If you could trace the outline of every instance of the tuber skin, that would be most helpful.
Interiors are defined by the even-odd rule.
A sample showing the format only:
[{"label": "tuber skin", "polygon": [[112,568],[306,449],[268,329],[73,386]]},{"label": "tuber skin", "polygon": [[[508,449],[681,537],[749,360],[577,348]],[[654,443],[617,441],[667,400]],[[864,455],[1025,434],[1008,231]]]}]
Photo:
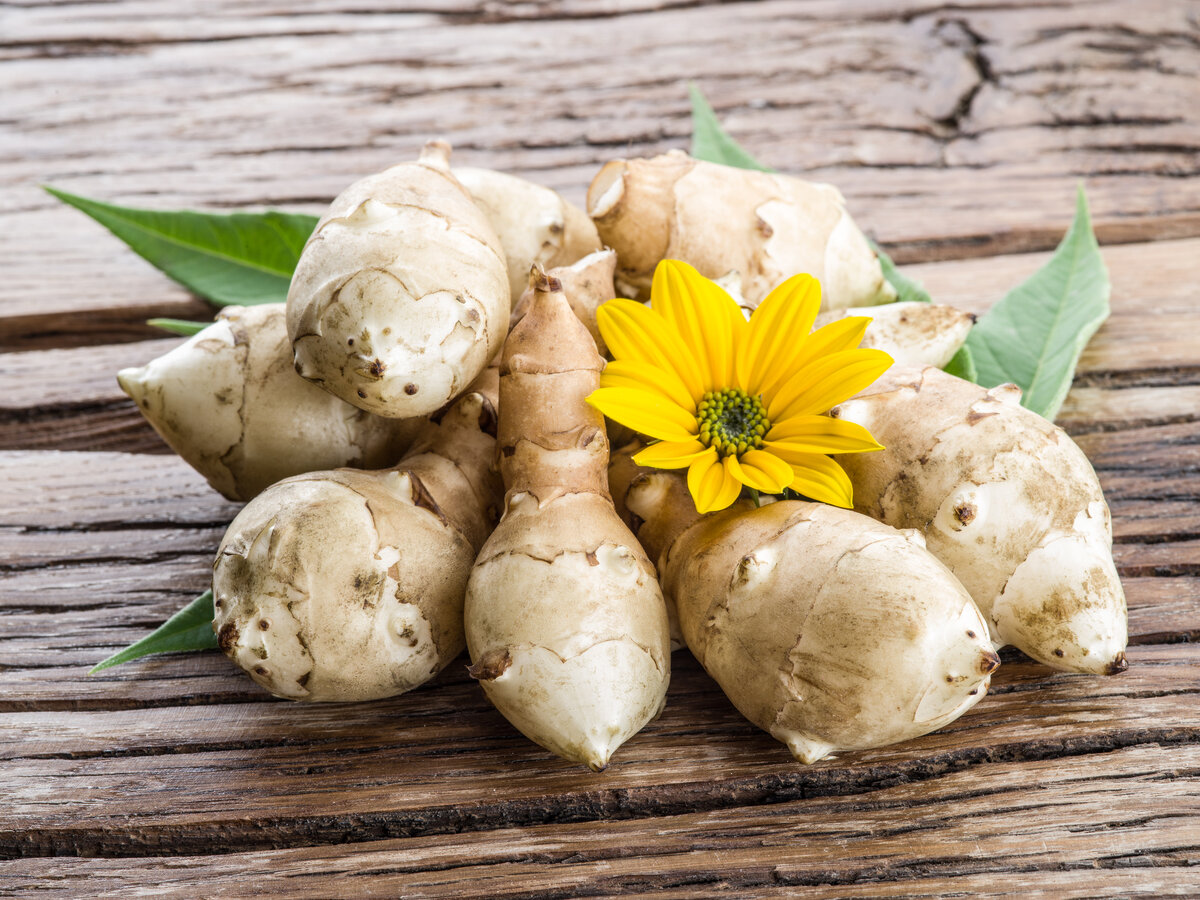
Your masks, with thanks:
[{"label": "tuber skin", "polygon": [[822,313],[816,319],[814,329],[847,316],[865,316],[871,318],[860,347],[884,350],[899,365],[944,367],[964,344],[975,319],[974,315],[950,306],[920,302],[898,302],[865,310],[839,310]]},{"label": "tuber skin", "polygon": [[[603,356],[607,356],[607,347],[600,333],[597,321],[597,310],[599,306],[616,296],[613,278],[618,260],[614,251],[605,249],[594,252],[571,264],[552,269],[546,274],[562,283],[564,296],[572,310],[584,325],[595,342],[597,351]],[[524,315],[536,293],[534,286],[527,286],[514,304],[511,320],[512,327]]]},{"label": "tuber skin", "polygon": [[500,484],[492,469],[497,374],[492,367],[437,421],[427,422],[409,454],[393,469],[376,473],[346,469],[302,475],[272,486],[244,508],[229,527],[213,563],[214,627],[221,649],[259,684],[278,697],[304,701],[361,701],[397,695],[425,683],[461,653],[464,647],[463,603],[469,571],[499,512]]},{"label": "tuber skin", "polygon": [[536,265],[548,268],[566,266],[602,248],[595,226],[586,213],[551,189],[512,175],[492,170],[455,166],[453,173],[488,219],[498,236],[505,253],[512,300],[514,305],[525,289],[531,267]]},{"label": "tuber skin", "polygon": [[348,404],[299,377],[294,370],[283,304],[225,308],[211,325],[165,355],[141,367],[121,370],[116,379],[165,442],[227,499],[246,502],[280,479],[311,471],[346,466],[369,469],[394,465],[423,424],[423,419],[397,420],[374,416]]},{"label": "tuber skin", "polygon": [[831,413],[868,427],[887,449],[877,453],[837,457],[853,480],[856,509],[890,525],[922,529],[931,552],[945,563],[966,586],[989,621],[995,646],[1011,644],[1055,670],[1112,675],[1126,670],[1127,614],[1123,590],[1112,557],[1111,518],[1096,475],[1086,456],[1062,430],[1019,404],[1020,390],[1012,384],[988,390],[931,368],[893,368],[864,394],[838,405]]},{"label": "tuber skin", "polygon": [[779,501],[756,508],[748,500],[701,518],[691,503],[684,478],[673,472],[638,468],[626,462],[609,471],[614,495],[620,495],[640,540],[658,565],[669,606],[674,605],[685,644],[743,715],[785,744],[797,760],[808,765],[836,751],[874,748],[914,738],[949,724],[983,698],[999,661],[990,644],[986,624],[968,593],[943,564],[927,552],[919,532],[897,530],[850,511],[815,502]]},{"label": "tuber skin", "polygon": [[884,276],[878,259],[846,211],[843,198],[836,188],[783,175],[746,170],[695,160],[678,150],[649,159],[614,160],[605,165],[588,188],[587,208],[604,243],[618,253],[617,287],[633,299],[647,300],[657,262],[669,258],[687,261],[703,275],[739,292],[752,310],[774,287],[796,273],[807,272],[821,281],[824,309],[890,303],[897,295]]},{"label": "tuber skin", "polygon": [[480,553],[468,585],[465,615],[472,672],[493,704],[527,737],[562,757],[603,771],[615,750],[661,712],[669,679],[668,625],[663,598],[650,561],[614,511],[607,487],[608,444],[601,415],[584,400],[598,385],[604,362],[555,281],[536,272],[536,294],[504,345],[500,382],[499,463],[507,491],[504,516]]},{"label": "tuber skin", "polygon": [[506,256],[490,223],[449,169],[449,146],[441,141],[427,144],[417,162],[402,164],[356,182],[335,199],[304,248],[292,280],[287,303],[287,321],[298,373],[349,403],[383,417],[404,418],[432,413],[463,391],[499,351],[511,313]]}]

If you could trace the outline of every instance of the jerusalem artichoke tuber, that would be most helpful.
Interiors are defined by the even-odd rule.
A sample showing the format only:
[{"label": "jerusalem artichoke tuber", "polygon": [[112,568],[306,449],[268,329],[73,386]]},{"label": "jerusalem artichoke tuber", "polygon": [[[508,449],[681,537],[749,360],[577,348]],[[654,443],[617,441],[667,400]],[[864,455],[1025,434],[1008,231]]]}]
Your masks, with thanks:
[{"label": "jerusalem artichoke tuber", "polygon": [[219,647],[256,681],[279,697],[308,701],[369,700],[403,693],[427,681],[460,653],[464,646],[462,608],[469,570],[498,513],[499,483],[491,470],[496,387],[495,369],[490,369],[436,422],[427,422],[409,454],[396,468],[376,473],[344,469],[290,478],[267,489],[240,512],[223,538],[214,564],[213,591]]},{"label": "jerusalem artichoke tuber", "polygon": [[835,406],[834,414],[869,428],[887,448],[875,454],[839,457],[855,486],[855,508],[890,525],[922,529],[931,552],[947,565],[966,586],[989,621],[996,645],[1012,644],[1048,666],[1068,671],[1113,675],[1126,669],[1127,614],[1124,593],[1112,559],[1111,519],[1098,480],[1086,456],[1062,430],[1019,405],[1020,391],[1013,384],[987,390],[932,368],[910,369],[895,367],[862,395]]},{"label": "jerusalem artichoke tuber", "polygon": [[588,190],[587,207],[605,244],[618,253],[617,287],[635,300],[647,298],[656,264],[667,257],[688,262],[707,278],[736,281],[748,306],[752,309],[777,285],[796,273],[810,273],[823,284],[825,309],[890,303],[897,295],[885,278],[876,255],[845,209],[844,200],[836,188],[783,175],[745,170],[695,160],[678,150],[650,159],[615,160],[605,165]]},{"label": "jerusalem artichoke tuber", "polygon": [[687,646],[743,715],[787,745],[797,760],[810,764],[834,751],[877,747],[913,738],[948,724],[980,700],[999,661],[989,644],[986,622],[966,591],[945,567],[927,552],[919,532],[900,532],[854,512],[827,505],[796,501],[777,501],[756,509],[747,500],[701,519],[691,503],[684,479],[675,473],[624,466],[613,467],[613,495],[621,496],[646,550],[657,560],[668,605],[674,604]]},{"label": "jerusalem artichoke tuber", "polygon": [[167,354],[142,367],[121,370],[117,380],[162,438],[218,491],[231,500],[248,500],[278,480],[306,472],[343,466],[373,469],[395,464],[423,423],[421,419],[384,419],[357,409],[299,377],[294,371],[283,303],[246,307],[226,307],[212,324]]},{"label": "jerusalem artichoke tuber", "polygon": [[462,392],[496,354],[506,333],[511,306],[505,255],[488,219],[450,172],[448,145],[431,141],[415,163],[402,164],[356,182],[335,199],[307,243],[294,273],[288,297],[288,324],[298,373],[355,406],[388,417],[406,418],[431,413]]},{"label": "jerusalem artichoke tuber", "polygon": [[495,706],[526,736],[559,755],[601,771],[613,752],[661,711],[670,675],[666,612],[653,567],[614,510],[607,489],[608,446],[601,415],[584,401],[598,384],[603,361],[554,280],[538,274],[536,297],[505,343],[500,390],[499,461],[507,492],[504,516],[480,553],[466,591],[466,634],[473,664],[471,671]]},{"label": "jerusalem artichoke tuber", "polygon": [[975,320],[974,316],[950,306],[919,302],[898,302],[871,308],[838,310],[820,313],[814,326],[818,328],[847,316],[864,316],[871,319],[860,346],[882,350],[890,355],[899,366],[930,365],[940,368],[944,367],[964,343]]}]

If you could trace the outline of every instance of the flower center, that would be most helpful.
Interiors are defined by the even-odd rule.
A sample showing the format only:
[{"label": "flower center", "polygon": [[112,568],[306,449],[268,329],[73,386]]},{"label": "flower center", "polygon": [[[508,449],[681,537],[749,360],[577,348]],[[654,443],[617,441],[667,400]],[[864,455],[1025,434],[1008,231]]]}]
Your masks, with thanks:
[{"label": "flower center", "polygon": [[713,447],[723,456],[741,454],[751,449],[762,448],[764,436],[771,427],[761,398],[750,396],[740,389],[730,388],[704,394],[700,402],[697,417],[700,430],[699,438],[704,445]]}]

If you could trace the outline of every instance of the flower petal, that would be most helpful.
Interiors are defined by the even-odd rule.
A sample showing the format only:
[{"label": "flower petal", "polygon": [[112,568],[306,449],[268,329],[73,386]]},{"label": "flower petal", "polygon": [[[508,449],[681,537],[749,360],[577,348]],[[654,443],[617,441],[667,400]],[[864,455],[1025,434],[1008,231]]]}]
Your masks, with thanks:
[{"label": "flower petal", "polygon": [[866,316],[847,316],[824,325],[809,335],[805,345],[805,355],[807,359],[815,359],[821,356],[857,348],[860,344],[871,319]]},{"label": "flower petal", "polygon": [[700,367],[693,354],[663,317],[648,307],[627,299],[614,299],[602,304],[597,310],[597,323],[602,336],[614,358],[638,361],[677,373],[692,396],[699,397],[704,393]]},{"label": "flower petal", "polygon": [[793,466],[794,476],[789,488],[813,500],[848,509],[853,508],[853,489],[849,478],[838,463],[826,456],[818,455],[798,455],[790,460]]},{"label": "flower petal", "polygon": [[665,369],[634,359],[619,359],[608,363],[601,376],[600,387],[623,387],[643,389],[658,392],[690,413],[696,413],[696,399],[689,393],[685,384],[675,371]]},{"label": "flower petal", "polygon": [[638,466],[666,469],[686,468],[697,462],[709,449],[696,439],[687,441],[664,441],[650,445],[634,455],[633,460]]},{"label": "flower petal", "polygon": [[689,468],[687,476],[688,488],[698,511],[702,513],[707,512],[712,501],[720,491],[724,481],[724,468],[715,449],[708,448]]},{"label": "flower petal", "polygon": [[781,493],[795,477],[791,465],[773,454],[760,450],[750,450],[738,457],[730,455],[728,464],[735,477],[742,483],[763,493],[772,494]]},{"label": "flower petal", "polygon": [[864,426],[845,420],[818,415],[809,415],[786,419],[773,426],[766,436],[765,447],[773,451],[784,450],[796,453],[809,453],[822,454],[860,452],[883,449]]},{"label": "flower petal", "polygon": [[809,274],[799,274],[788,279],[773,289],[753,313],[738,353],[737,362],[738,384],[753,396],[787,379],[798,364],[798,360],[809,356],[804,346],[820,306],[821,284]]},{"label": "flower petal", "polygon": [[642,389],[627,387],[602,387],[592,392],[587,399],[588,403],[610,418],[640,433],[659,440],[684,441],[696,436],[698,430],[695,416],[657,393]]},{"label": "flower petal", "polygon": [[660,262],[654,272],[650,304],[677,333],[699,362],[705,390],[721,389],[732,385],[735,349],[748,326],[735,300],[714,282],[704,277],[691,266],[677,260],[668,259]]},{"label": "flower petal", "polygon": [[892,365],[892,358],[882,350],[854,349],[837,352],[812,361],[795,373],[770,399],[768,405],[768,417],[773,423],[794,416],[826,412],[833,406],[870,385]]}]

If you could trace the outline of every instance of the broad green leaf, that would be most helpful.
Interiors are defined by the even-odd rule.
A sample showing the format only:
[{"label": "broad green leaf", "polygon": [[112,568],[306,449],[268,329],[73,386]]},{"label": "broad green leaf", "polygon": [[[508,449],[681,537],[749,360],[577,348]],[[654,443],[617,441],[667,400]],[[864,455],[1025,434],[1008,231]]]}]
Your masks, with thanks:
[{"label": "broad green leaf", "polygon": [[693,158],[740,168],[769,172],[774,171],[760,163],[746,151],[723,129],[713,109],[695,83],[689,83],[693,132],[690,153]]},{"label": "broad green leaf", "polygon": [[147,320],[147,324],[178,335],[191,336],[196,334],[213,323],[209,322],[198,322],[169,318],[155,318]]},{"label": "broad green leaf", "polygon": [[1023,389],[1022,405],[1053,421],[1070,387],[1079,356],[1093,334],[1109,315],[1110,280],[1091,226],[1085,193],[1080,185],[1075,216],[1070,229],[1047,264],[996,303],[973,327],[967,341],[978,370],[978,383],[988,388],[1011,381]]},{"label": "broad green leaf", "polygon": [[157,211],[117,206],[78,196],[47,186],[47,192],[92,217],[128,244],[134,251],[182,285],[218,305],[248,305],[285,301],[291,277],[305,242],[318,221],[314,216],[279,212],[217,214],[188,211]]},{"label": "broad green leaf", "polygon": [[964,344],[943,368],[945,372],[967,381],[978,383],[978,374],[974,359],[969,347]]},{"label": "broad green leaf", "polygon": [[217,638],[212,629],[214,614],[213,596],[211,590],[203,593],[183,609],[173,615],[153,632],[137,642],[109,657],[90,670],[90,674],[152,654],[213,649],[218,646]]},{"label": "broad green leaf", "polygon": [[897,302],[932,302],[932,298],[920,283],[902,274],[897,268],[889,256],[873,241],[869,241],[871,247],[878,257],[884,276],[897,292]]}]

